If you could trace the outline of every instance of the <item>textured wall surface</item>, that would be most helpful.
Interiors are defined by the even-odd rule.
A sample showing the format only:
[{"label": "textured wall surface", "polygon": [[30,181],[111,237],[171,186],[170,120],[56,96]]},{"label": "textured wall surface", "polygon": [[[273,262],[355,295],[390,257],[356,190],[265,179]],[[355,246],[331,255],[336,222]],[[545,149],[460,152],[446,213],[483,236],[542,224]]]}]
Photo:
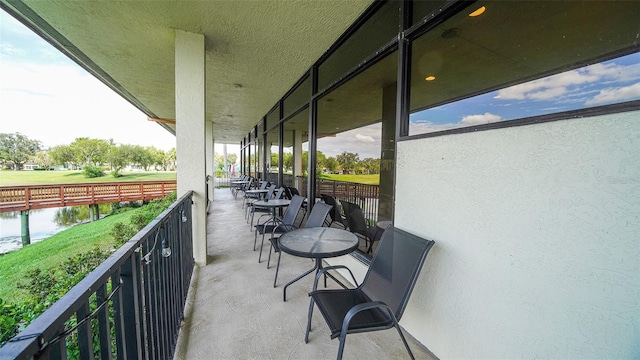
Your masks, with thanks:
[{"label": "textured wall surface", "polygon": [[399,142],[395,226],[436,241],[402,320],[403,326],[440,358],[640,358],[640,112],[627,113]]}]

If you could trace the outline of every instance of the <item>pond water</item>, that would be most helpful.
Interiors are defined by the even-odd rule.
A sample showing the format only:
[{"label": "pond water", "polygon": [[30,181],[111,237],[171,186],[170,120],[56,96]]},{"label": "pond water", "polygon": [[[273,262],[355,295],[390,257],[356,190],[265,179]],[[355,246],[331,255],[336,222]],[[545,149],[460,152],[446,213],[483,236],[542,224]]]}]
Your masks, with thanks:
[{"label": "pond water", "polygon": [[[71,226],[89,220],[89,211],[87,206],[81,207],[74,207],[52,208],[29,211],[29,225],[31,244],[45,239]],[[16,250],[22,248],[21,233],[21,219],[20,212],[11,212],[7,213],[0,213],[0,254]],[[110,205],[105,203],[106,207],[100,206],[100,214],[102,216],[110,212]]]}]

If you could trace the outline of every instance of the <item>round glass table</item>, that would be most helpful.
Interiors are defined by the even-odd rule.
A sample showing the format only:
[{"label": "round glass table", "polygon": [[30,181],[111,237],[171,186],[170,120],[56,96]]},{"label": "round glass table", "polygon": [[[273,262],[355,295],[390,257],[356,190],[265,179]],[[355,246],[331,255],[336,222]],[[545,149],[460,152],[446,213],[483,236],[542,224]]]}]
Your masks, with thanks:
[{"label": "round glass table", "polygon": [[336,228],[320,227],[313,228],[305,228],[292,231],[285,233],[279,238],[278,243],[281,251],[296,256],[315,259],[315,266],[289,282],[284,286],[283,297],[286,302],[286,290],[288,286],[308,275],[313,272],[318,272],[322,267],[322,259],[327,258],[345,255],[352,252],[358,248],[358,239],[356,235],[348,231]]}]

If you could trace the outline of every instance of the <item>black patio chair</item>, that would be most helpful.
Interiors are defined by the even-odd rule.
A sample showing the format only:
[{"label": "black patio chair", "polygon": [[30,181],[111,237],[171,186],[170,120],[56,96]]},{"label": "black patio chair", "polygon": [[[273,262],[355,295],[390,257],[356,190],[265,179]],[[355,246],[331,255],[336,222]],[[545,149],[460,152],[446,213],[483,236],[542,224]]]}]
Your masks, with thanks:
[{"label": "black patio chair", "polygon": [[[251,215],[251,219],[250,226],[253,226],[254,220],[254,216],[256,212],[261,213],[262,213],[261,217],[265,215],[270,215],[272,211],[275,213],[276,209],[272,209],[255,205],[255,202],[252,207]],[[280,187],[275,193],[272,198],[268,197],[265,197],[265,199],[281,199],[282,196],[284,192],[284,188]],[[259,224],[260,220],[258,220]]]},{"label": "black patio chair", "polygon": [[341,227],[346,229],[347,227],[345,218],[344,220],[340,211],[339,205],[334,197],[330,195],[324,194],[320,194],[321,200],[325,203],[333,207],[329,214],[331,221],[329,224],[330,227],[334,223],[338,223]]},{"label": "black patio chair", "polygon": [[[304,225],[305,228],[312,227],[321,227],[325,224],[325,220],[331,210],[331,206],[323,203],[316,203],[310,213],[306,223]],[[269,249],[269,257],[267,260],[267,269],[269,268],[269,264],[271,261],[271,252],[278,252],[278,262],[276,266],[276,274],[273,280],[273,287],[276,287],[278,279],[278,271],[280,268],[280,259],[282,255],[278,241],[279,236],[275,238],[274,233],[269,240],[271,242],[271,246]],[[281,235],[288,231],[295,230],[295,227],[291,227],[285,231],[278,234]]]},{"label": "black patio chair", "polygon": [[338,337],[340,342],[337,356],[338,360],[342,358],[347,334],[390,329],[396,328],[411,358],[414,359],[413,355],[398,323],[402,316],[428,253],[434,244],[434,241],[424,239],[389,225],[383,234],[378,248],[361,285],[354,289],[335,289],[317,290],[319,279],[325,272],[342,266],[323,268],[316,276],[312,292],[310,294],[310,302],[305,340],[308,343],[314,304],[318,307],[331,332],[331,339]]},{"label": "black patio chair", "polygon": [[303,202],[304,202],[304,197],[300,196],[294,196],[281,219],[274,219],[274,221],[270,221],[261,224],[255,225],[254,244],[254,252],[257,241],[257,235],[259,232],[262,236],[259,259],[259,263],[261,262],[262,246],[263,248],[265,234],[269,234],[282,233],[288,231],[293,228],[295,228],[295,222]]},{"label": "black patio chair", "polygon": [[[249,193],[248,195],[245,191],[244,198],[244,202],[243,206],[244,206],[251,202],[254,202],[260,199],[263,196],[260,194],[253,194]],[[270,187],[270,183],[266,181],[262,181],[259,186],[256,187],[256,189],[265,190],[269,185]]]},{"label": "black patio chair", "polygon": [[[325,221],[332,207],[330,205],[321,203],[316,203],[310,213],[305,224],[305,228],[317,227],[321,227],[325,225]],[[278,258],[275,276],[274,279],[274,287],[276,287],[279,268],[281,257],[282,252],[279,247],[278,240],[279,237],[275,237],[275,231],[269,240],[270,240],[271,244],[268,260],[267,268],[269,268],[271,254],[273,250],[278,253]],[[281,229],[284,230],[280,234],[297,229],[292,226]]]},{"label": "black patio chair", "polygon": [[353,233],[363,238],[368,246],[366,252],[371,254],[374,242],[378,240],[377,234],[378,230],[375,226],[369,226],[366,221],[362,210],[359,205],[345,201],[341,201],[349,229]]},{"label": "black patio chair", "polygon": [[[247,202],[245,209],[245,220],[246,218],[248,224],[249,216],[250,215],[251,215],[253,211],[253,203],[256,201],[251,201],[253,202]],[[267,190],[268,190],[264,197],[266,199],[270,199],[273,195],[275,191],[276,185],[274,184],[270,184]]]}]

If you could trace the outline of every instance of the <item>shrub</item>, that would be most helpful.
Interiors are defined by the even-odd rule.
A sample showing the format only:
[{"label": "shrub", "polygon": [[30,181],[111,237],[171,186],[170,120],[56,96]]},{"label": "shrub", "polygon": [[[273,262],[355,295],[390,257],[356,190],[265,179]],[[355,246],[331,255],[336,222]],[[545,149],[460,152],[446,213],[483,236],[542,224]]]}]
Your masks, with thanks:
[{"label": "shrub", "polygon": [[117,222],[113,227],[110,233],[114,239],[114,246],[116,249],[120,247],[133,237],[137,231],[130,225],[125,224],[121,222]]},{"label": "shrub", "polygon": [[63,296],[110,255],[110,252],[97,248],[86,253],[77,255],[64,261],[58,270],[51,272],[44,272],[40,269],[35,269],[27,274],[28,281],[17,285],[17,287],[28,291],[29,299],[19,304],[11,304],[0,299],[0,346],[18,333],[32,321]]},{"label": "shrub", "polygon": [[104,176],[105,174],[104,170],[102,168],[89,165],[88,165],[84,167],[83,172],[85,177],[90,178],[95,178]]}]

